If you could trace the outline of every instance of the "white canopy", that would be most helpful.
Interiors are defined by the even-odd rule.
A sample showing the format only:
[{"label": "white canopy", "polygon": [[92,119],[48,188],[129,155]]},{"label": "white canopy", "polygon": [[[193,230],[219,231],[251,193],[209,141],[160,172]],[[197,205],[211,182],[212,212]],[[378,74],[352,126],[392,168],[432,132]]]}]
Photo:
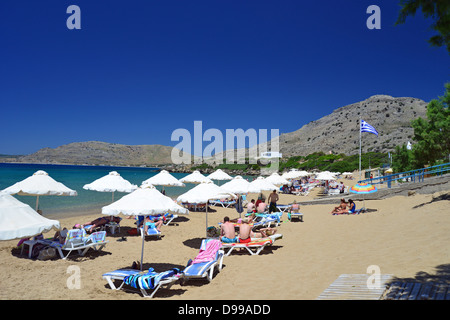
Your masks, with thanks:
[{"label": "white canopy", "polygon": [[212,182],[211,179],[210,179],[206,177],[197,170],[194,171],[194,172],[190,174],[179,180],[180,181],[184,183],[192,183],[196,184],[204,182]]},{"label": "white canopy", "polygon": [[286,179],[296,179],[305,176],[309,175],[310,174],[306,171],[300,171],[296,169],[291,169],[291,171],[283,173],[281,176]]},{"label": "white canopy", "polygon": [[316,177],[317,180],[333,180],[337,179],[335,177],[332,173],[328,172],[321,172],[317,174]]},{"label": "white canopy", "polygon": [[102,208],[102,213],[108,215],[117,215],[121,214],[128,215],[149,215],[164,214],[168,212],[175,213],[188,214],[188,210],[180,206],[171,199],[160,192],[153,186],[150,184],[143,184],[141,187],[111,204]]},{"label": "white canopy", "polygon": [[206,228],[208,228],[208,204],[209,200],[216,200],[229,197],[234,198],[238,198],[235,194],[228,192],[224,190],[220,187],[211,182],[204,182],[199,184],[190,190],[183,194],[178,197],[176,201],[183,203],[192,203],[199,204],[206,203],[205,217],[206,221]]},{"label": "white canopy", "polygon": [[181,195],[177,198],[177,202],[190,203],[206,203],[210,200],[214,200],[231,197],[233,198],[237,198],[235,194],[227,191],[211,182],[205,182],[199,184],[185,193]]},{"label": "white canopy", "polygon": [[84,185],[82,189],[103,192],[112,192],[114,198],[114,192],[124,192],[128,193],[133,191],[137,189],[137,185],[134,185],[122,177],[116,171],[112,171],[107,175],[92,182],[92,183]]},{"label": "white canopy", "polygon": [[289,184],[289,181],[284,178],[281,176],[276,172],[273,172],[269,177],[265,178],[266,180],[267,181],[275,185],[280,185]]},{"label": "white canopy", "polygon": [[212,180],[231,180],[234,178],[232,177],[222,170],[221,169],[217,169],[217,170],[206,177]]},{"label": "white canopy", "polygon": [[29,205],[23,203],[12,196],[8,194],[0,193],[0,240],[11,240],[31,237],[50,231],[51,229],[60,230],[60,221],[48,219],[35,212]]},{"label": "white canopy", "polygon": [[167,171],[163,170],[159,172],[159,173],[152,177],[142,182],[144,183],[141,184],[150,184],[154,186],[158,185],[163,186],[176,186],[183,187],[186,185],[177,179]]},{"label": "white canopy", "polygon": [[[149,215],[164,214],[168,212],[173,213],[189,214],[189,211],[175,203],[172,199],[164,195],[153,186],[150,184],[143,184],[141,187],[131,193],[124,196],[122,198],[111,204],[102,208],[102,213],[108,215],[116,215],[120,214],[129,215]],[[145,238],[143,234],[142,239],[141,262],[141,271],[142,269],[143,262],[144,242]]]},{"label": "white canopy", "polygon": [[239,175],[235,177],[230,181],[222,185],[221,188],[226,191],[233,193],[241,194],[245,194],[249,192],[249,187],[250,183]]},{"label": "white canopy", "polygon": [[269,181],[268,181],[263,177],[260,176],[249,184],[249,189],[248,189],[250,193],[258,193],[262,191],[270,191],[278,189],[277,186],[276,186]]},{"label": "white canopy", "polygon": [[29,177],[3,190],[4,193],[13,194],[24,195],[37,196],[36,205],[36,211],[38,208],[39,196],[47,195],[68,196],[77,196],[77,192],[70,189],[61,183],[56,181],[48,175],[45,171],[39,170]]}]

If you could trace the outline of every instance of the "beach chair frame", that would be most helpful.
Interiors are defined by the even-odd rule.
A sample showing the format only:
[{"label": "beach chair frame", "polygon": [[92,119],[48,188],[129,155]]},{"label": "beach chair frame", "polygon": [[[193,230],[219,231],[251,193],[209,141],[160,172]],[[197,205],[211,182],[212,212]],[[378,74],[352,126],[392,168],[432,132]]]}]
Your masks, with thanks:
[{"label": "beach chair frame", "polygon": [[[186,267],[183,271],[180,279],[182,284],[186,283],[188,280],[197,279],[206,279],[209,283],[213,279],[214,271],[217,269],[219,273],[222,269],[223,265],[224,250],[218,250],[218,251],[214,260],[207,262],[190,265]],[[196,269],[196,272],[192,273],[193,269]]]},{"label": "beach chair frame", "polygon": [[[119,269],[102,275],[103,279],[105,279],[112,290],[120,290],[124,287],[126,277],[132,275],[136,275],[143,272],[135,269]],[[139,288],[140,293],[142,294],[144,298],[152,298],[161,287],[166,287],[168,290],[176,281],[180,280],[178,276],[172,276],[163,279],[159,281],[158,285],[153,289],[145,289]],[[121,281],[120,285],[116,286],[114,282],[115,281]],[[130,289],[126,290],[135,291]]]}]

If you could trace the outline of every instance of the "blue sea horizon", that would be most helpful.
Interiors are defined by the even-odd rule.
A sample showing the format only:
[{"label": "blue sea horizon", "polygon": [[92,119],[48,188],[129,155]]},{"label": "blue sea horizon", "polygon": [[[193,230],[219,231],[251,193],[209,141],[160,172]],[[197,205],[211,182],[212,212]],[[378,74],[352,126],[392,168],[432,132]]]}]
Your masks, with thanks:
[{"label": "blue sea horizon", "polygon": [[[91,212],[98,209],[99,213],[102,207],[112,202],[112,193],[92,191],[83,189],[84,185],[104,176],[112,171],[116,171],[125,179],[136,185],[140,186],[143,181],[155,175],[159,172],[159,168],[141,167],[101,166],[75,165],[43,164],[4,163],[0,163],[0,191],[14,184],[27,178],[37,171],[42,170],[48,173],[53,179],[64,184],[69,188],[77,191],[78,196],[43,196],[39,197],[39,207],[43,212],[43,216],[64,216],[70,213],[82,215],[85,212]],[[179,195],[190,189],[193,185],[186,184],[186,187],[166,187],[165,190],[166,195],[174,199]],[[13,195],[19,200],[29,205],[34,209],[36,205],[36,196],[27,196]],[[127,193],[114,192],[114,201],[118,200]],[[175,178],[180,179],[188,174],[186,173],[171,173]],[[162,190],[162,186],[156,186],[157,190]]]}]

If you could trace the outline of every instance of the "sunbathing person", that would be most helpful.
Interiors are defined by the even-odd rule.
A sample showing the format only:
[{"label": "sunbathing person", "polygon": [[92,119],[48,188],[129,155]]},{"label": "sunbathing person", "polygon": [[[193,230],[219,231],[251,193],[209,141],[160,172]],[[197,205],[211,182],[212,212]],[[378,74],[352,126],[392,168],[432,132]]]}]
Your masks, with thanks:
[{"label": "sunbathing person", "polygon": [[251,232],[251,237],[254,238],[265,238],[270,236],[276,234],[277,229],[275,228],[263,228],[258,231],[260,232]]},{"label": "sunbathing person", "polygon": [[89,233],[91,232],[95,229],[104,225],[113,222],[118,223],[122,220],[121,219],[120,217],[110,216],[104,216],[106,217],[101,217],[94,220],[90,222],[83,224],[77,224],[73,227],[74,229],[79,228],[90,227],[85,231]]},{"label": "sunbathing person", "polygon": [[247,243],[251,241],[251,238],[252,226],[250,226],[248,222],[248,218],[243,218],[242,221],[242,223],[239,228],[239,233],[238,242],[241,243]]},{"label": "sunbathing person", "polygon": [[147,234],[149,228],[150,229],[155,229],[159,232],[161,232],[161,227],[163,223],[163,220],[150,216],[146,216],[144,227],[144,234]]},{"label": "sunbathing person", "polygon": [[294,201],[291,205],[289,209],[290,211],[290,213],[299,213],[299,209],[300,207],[298,203],[297,203],[295,199]]},{"label": "sunbathing person", "polygon": [[234,225],[230,220],[228,216],[224,216],[224,222],[221,226],[220,236],[219,237],[222,242],[227,243],[233,243],[237,242],[237,237],[236,237]]},{"label": "sunbathing person", "polygon": [[332,210],[331,214],[340,214],[347,210],[347,204],[344,198],[342,198],[341,201],[340,205],[336,207]]}]

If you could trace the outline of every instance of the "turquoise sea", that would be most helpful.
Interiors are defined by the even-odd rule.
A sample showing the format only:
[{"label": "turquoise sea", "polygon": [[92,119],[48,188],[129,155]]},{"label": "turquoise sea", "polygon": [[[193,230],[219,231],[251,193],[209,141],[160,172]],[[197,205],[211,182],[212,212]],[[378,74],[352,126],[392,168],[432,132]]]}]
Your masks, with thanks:
[{"label": "turquoise sea", "polygon": [[[112,171],[116,171],[125,179],[136,185],[140,186],[143,181],[157,174],[159,170],[155,168],[123,167],[103,166],[87,166],[65,165],[39,164],[30,164],[0,163],[0,191],[30,176],[38,170],[43,170],[49,174],[52,178],[72,189],[77,191],[78,196],[41,196],[39,199],[39,207],[43,212],[43,216],[59,216],[71,213],[80,215],[84,212],[98,209],[100,213],[102,207],[112,202],[112,193],[91,191],[83,189],[84,185],[104,176]],[[194,186],[186,183],[186,187],[165,187],[166,195],[174,199]],[[36,203],[36,197],[32,196],[23,196],[13,195],[19,200],[30,205],[34,210]],[[114,192],[114,200],[118,200],[127,193]],[[180,179],[188,174],[186,173],[171,173],[175,178]],[[163,187],[156,186],[160,191]]]}]

